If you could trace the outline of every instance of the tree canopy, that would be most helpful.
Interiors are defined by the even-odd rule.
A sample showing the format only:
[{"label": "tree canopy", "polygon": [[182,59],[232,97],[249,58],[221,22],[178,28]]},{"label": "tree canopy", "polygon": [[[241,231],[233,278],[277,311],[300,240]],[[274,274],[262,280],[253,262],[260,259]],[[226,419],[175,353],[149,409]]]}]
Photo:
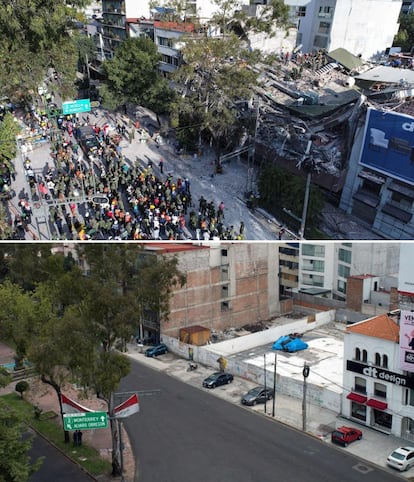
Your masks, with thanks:
[{"label": "tree canopy", "polygon": [[[113,108],[125,103],[142,104],[158,112],[166,110],[165,100],[170,100],[173,95],[158,69],[160,58],[155,44],[150,38],[128,38],[118,47],[113,58],[105,61],[103,67],[108,79],[105,87],[102,91],[104,105]],[[162,92],[166,93],[162,96],[157,96]]]},{"label": "tree canopy", "polygon": [[414,45],[414,12],[407,14],[401,14],[399,20],[400,24],[398,32],[394,39],[393,45],[401,48],[403,52],[410,52]]}]

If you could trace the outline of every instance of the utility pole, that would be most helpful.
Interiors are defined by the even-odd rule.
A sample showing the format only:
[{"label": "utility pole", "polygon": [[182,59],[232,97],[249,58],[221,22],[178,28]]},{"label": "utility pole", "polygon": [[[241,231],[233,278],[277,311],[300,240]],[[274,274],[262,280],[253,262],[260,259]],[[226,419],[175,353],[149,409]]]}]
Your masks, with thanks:
[{"label": "utility pole", "polygon": [[306,405],[307,391],[307,377],[309,376],[309,372],[310,368],[305,362],[303,369],[303,379],[304,377],[303,386],[303,390],[302,411],[302,429],[305,433],[306,432],[307,420]]},{"label": "utility pole", "polygon": [[[305,228],[308,206],[310,190],[311,174],[311,170],[309,170],[307,176],[306,184],[305,193],[301,223],[299,234],[300,239],[304,239]],[[306,149],[304,156],[303,155],[302,164],[308,155],[309,155],[312,143],[312,140],[309,140]]]},{"label": "utility pole", "polygon": [[[264,354],[264,387],[265,393],[266,391],[266,354]],[[264,408],[264,412],[266,415],[267,411],[267,397],[265,397]]]},{"label": "utility pole", "polygon": [[273,387],[273,392],[272,411],[272,415],[274,418],[275,414],[275,410],[276,394],[276,378],[277,372],[276,374],[277,358],[277,353],[275,352],[274,368]]}]

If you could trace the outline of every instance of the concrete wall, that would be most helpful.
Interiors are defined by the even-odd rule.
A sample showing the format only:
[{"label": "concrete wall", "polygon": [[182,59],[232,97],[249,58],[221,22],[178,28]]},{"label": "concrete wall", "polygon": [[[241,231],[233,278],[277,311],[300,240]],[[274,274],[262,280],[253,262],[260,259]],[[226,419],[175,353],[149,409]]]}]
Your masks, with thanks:
[{"label": "concrete wall", "polygon": [[[194,346],[183,343],[177,339],[163,335],[162,340],[168,347],[170,351],[184,358],[189,359],[190,348],[193,354],[193,360],[204,365],[209,366],[216,371],[219,367],[217,359],[222,355],[228,360],[227,371],[235,375],[262,385],[264,384],[264,371],[263,366],[259,366],[248,361],[241,361],[234,358],[226,358],[232,353],[248,349],[256,346],[274,342],[280,336],[294,332],[305,332],[333,321],[335,312],[331,311],[318,314],[315,321],[310,323],[306,318],[267,330],[211,345],[199,346]],[[341,394],[327,388],[308,383],[307,397],[308,403],[340,413],[341,409]],[[297,398],[303,399],[303,380],[277,374],[276,380],[277,392]],[[273,386],[274,362],[268,357],[266,365],[266,386]]]}]

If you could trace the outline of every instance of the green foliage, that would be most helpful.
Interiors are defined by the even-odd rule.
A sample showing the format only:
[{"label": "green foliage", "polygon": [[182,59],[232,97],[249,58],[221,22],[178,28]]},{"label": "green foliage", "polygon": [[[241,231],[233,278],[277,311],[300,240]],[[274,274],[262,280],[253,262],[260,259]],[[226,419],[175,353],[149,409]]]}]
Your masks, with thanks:
[{"label": "green foliage", "polygon": [[393,45],[401,48],[403,52],[409,52],[414,45],[414,11],[409,14],[401,14],[399,20],[400,24],[398,32],[394,39]]},{"label": "green foliage", "polygon": [[[305,190],[306,180],[287,171],[273,164],[267,163],[261,171],[258,182],[260,197],[260,203],[265,209],[283,219],[284,217],[283,208],[287,209],[300,218],[302,216],[303,202],[305,194]],[[308,208],[306,223],[306,229],[311,230],[317,225],[319,214],[324,202],[322,194],[317,188],[311,187]],[[289,223],[293,220],[289,218]]]},{"label": "green foliage", "polygon": [[[65,0],[15,0],[11,2],[7,0],[0,0],[0,61],[0,94],[9,96],[13,101],[18,101],[27,96],[30,91],[35,92],[43,80],[48,67],[53,66],[62,74],[61,83],[55,87],[65,96],[73,95],[73,83],[75,78],[77,55],[73,40],[69,33],[69,20],[73,15],[73,8],[66,4]],[[75,1],[71,2],[75,7],[79,2]]]},{"label": "green foliage", "polygon": [[22,399],[23,397],[23,393],[29,390],[29,383],[23,380],[17,383],[15,387],[15,389],[20,395]]},{"label": "green foliage", "polygon": [[17,150],[16,141],[16,137],[20,130],[19,125],[11,113],[7,113],[4,117],[3,121],[0,121],[0,162],[6,164],[8,168],[14,171],[14,167],[11,161],[15,158]]},{"label": "green foliage", "polygon": [[12,381],[12,377],[11,375],[5,368],[1,367],[0,368],[0,388],[4,388],[5,387]]},{"label": "green foliage", "polygon": [[37,470],[41,463],[40,459],[32,466],[28,452],[32,443],[32,439],[28,438],[23,440],[22,437],[25,430],[22,417],[14,410],[7,406],[3,400],[0,400],[0,482],[24,482],[28,481],[32,473]]},{"label": "green foliage", "polygon": [[[165,107],[164,103],[170,93],[170,91],[158,68],[160,58],[155,43],[148,38],[129,38],[123,42],[117,49],[113,58],[104,62],[103,68],[108,78],[106,86],[101,92],[104,105],[109,106],[117,106],[127,103],[139,104],[146,105],[148,101],[154,109],[161,110]],[[160,99],[158,109],[157,96],[164,92],[162,99]]]},{"label": "green foliage", "polygon": [[[184,129],[190,127],[188,132],[178,132],[178,137],[191,143],[202,136],[214,141],[216,149],[228,149],[238,143],[240,134],[240,127],[243,122],[237,115],[236,102],[242,100],[250,100],[252,94],[251,88],[256,84],[257,74],[246,66],[254,64],[257,60],[256,55],[244,49],[239,39],[233,35],[229,35],[224,38],[206,38],[203,42],[195,41],[188,41],[183,51],[185,62],[175,74],[175,78],[179,84],[184,85],[184,95],[177,99],[173,106],[173,115],[179,122],[179,128]],[[199,134],[195,137],[194,127]]]}]

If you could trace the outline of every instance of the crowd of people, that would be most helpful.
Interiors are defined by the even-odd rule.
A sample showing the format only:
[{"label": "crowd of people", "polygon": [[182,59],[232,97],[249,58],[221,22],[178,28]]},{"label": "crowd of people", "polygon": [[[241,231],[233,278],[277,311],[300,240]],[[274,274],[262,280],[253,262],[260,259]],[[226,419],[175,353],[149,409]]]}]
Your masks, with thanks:
[{"label": "crowd of people", "polygon": [[[244,239],[244,223],[236,230],[233,226],[225,227],[224,222],[224,203],[207,202],[202,195],[197,206],[193,203],[189,179],[184,177],[173,177],[171,173],[164,173],[164,163],[162,159],[154,165],[153,161],[140,159],[131,160],[122,155],[121,140],[129,135],[131,126],[124,121],[118,121],[115,129],[111,130],[109,123],[102,126],[92,124],[89,116],[61,116],[57,118],[57,129],[53,129],[52,124],[45,113],[30,112],[26,119],[30,128],[45,137],[51,143],[51,159],[40,172],[32,166],[29,147],[22,143],[22,151],[26,176],[33,200],[47,204],[54,237],[61,239],[102,239],[133,240],[150,239],[154,240],[217,239]],[[80,141],[78,133],[83,126],[93,127],[97,141],[91,149]],[[26,208],[28,201],[23,198]]]}]

